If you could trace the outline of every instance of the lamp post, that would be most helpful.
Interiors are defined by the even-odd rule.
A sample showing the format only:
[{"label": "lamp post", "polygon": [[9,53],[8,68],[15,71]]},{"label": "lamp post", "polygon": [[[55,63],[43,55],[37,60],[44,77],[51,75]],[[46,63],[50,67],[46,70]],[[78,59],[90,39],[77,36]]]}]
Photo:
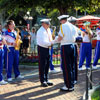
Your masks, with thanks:
[{"label": "lamp post", "polygon": [[32,26],[32,22],[33,18],[34,17],[30,16],[30,12],[28,11],[26,15],[24,17],[25,21],[26,19],[27,25],[27,30],[30,30]]}]

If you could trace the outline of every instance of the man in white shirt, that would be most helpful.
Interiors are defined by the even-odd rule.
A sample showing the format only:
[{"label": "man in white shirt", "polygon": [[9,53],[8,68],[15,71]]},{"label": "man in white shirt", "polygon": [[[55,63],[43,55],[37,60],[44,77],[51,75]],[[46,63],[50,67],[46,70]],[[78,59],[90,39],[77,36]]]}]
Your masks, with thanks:
[{"label": "man in white shirt", "polygon": [[77,35],[76,36],[76,32],[73,32],[76,30],[73,30],[73,25],[71,23],[67,22],[67,19],[68,15],[62,15],[57,18],[59,19],[61,24],[59,34],[58,32],[58,37],[55,38],[54,43],[58,41],[61,41],[61,53],[62,65],[63,73],[64,81],[64,85],[61,89],[61,90],[66,91],[70,91],[74,90],[74,83],[72,70],[73,68],[74,53],[74,47],[73,43],[75,42],[75,39]]},{"label": "man in white shirt", "polygon": [[42,19],[41,21],[42,25],[38,31],[37,32],[37,39],[38,51],[39,65],[39,76],[41,84],[41,86],[46,87],[50,85],[50,86],[54,84],[50,82],[48,80],[49,63],[49,56],[50,58],[49,53],[49,47],[53,44],[51,43],[52,39],[51,31],[49,27],[50,27],[50,19]]}]

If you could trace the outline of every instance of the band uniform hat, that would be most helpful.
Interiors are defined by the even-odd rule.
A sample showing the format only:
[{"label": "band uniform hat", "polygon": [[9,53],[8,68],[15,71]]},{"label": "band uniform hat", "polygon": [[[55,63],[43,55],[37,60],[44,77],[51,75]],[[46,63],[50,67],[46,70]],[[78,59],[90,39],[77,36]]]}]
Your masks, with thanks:
[{"label": "band uniform hat", "polygon": [[51,19],[43,19],[39,21],[42,23],[50,24]]},{"label": "band uniform hat", "polygon": [[59,20],[67,19],[69,16],[70,15],[62,15],[56,18],[60,19]]},{"label": "band uniform hat", "polygon": [[70,22],[76,22],[77,20],[78,19],[72,16],[70,16],[67,20]]}]

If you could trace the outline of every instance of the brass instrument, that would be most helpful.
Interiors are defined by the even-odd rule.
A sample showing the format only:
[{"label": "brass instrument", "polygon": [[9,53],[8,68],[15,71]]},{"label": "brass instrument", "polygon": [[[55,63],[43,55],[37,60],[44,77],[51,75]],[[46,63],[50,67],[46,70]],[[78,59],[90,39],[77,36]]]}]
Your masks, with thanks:
[{"label": "brass instrument", "polygon": [[16,45],[15,46],[15,50],[19,50],[20,48],[20,44],[21,46],[22,40],[20,38],[19,32],[20,32],[18,28],[16,28],[17,32],[16,40],[15,41]]},{"label": "brass instrument", "polygon": [[90,24],[90,22],[85,22],[84,24],[87,34],[88,32],[88,34],[91,41],[92,36],[92,32],[89,26]]},{"label": "brass instrument", "polygon": [[55,38],[55,34],[56,28],[55,26],[52,34],[52,38],[54,39]]}]

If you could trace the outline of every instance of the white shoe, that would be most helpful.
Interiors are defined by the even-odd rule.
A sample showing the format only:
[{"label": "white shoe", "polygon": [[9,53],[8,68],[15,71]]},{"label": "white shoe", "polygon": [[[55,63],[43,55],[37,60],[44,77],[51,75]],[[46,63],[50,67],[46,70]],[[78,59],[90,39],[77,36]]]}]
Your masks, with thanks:
[{"label": "white shoe", "polygon": [[73,88],[68,88],[64,85],[60,90],[65,91],[73,91],[74,90],[74,86]]},{"label": "white shoe", "polygon": [[25,77],[20,75],[19,75],[15,78],[18,79],[23,79]]},{"label": "white shoe", "polygon": [[77,84],[77,81],[74,81],[74,84]]},{"label": "white shoe", "polygon": [[90,67],[88,67],[85,69],[90,69]]},{"label": "white shoe", "polygon": [[9,82],[7,82],[3,80],[1,82],[0,80],[0,85],[4,85],[8,83]]},{"label": "white shoe", "polygon": [[68,88],[64,85],[60,90],[64,91],[68,91]]},{"label": "white shoe", "polygon": [[60,71],[58,71],[54,69],[55,70],[51,70],[50,73],[58,73]]},{"label": "white shoe", "polygon": [[82,70],[83,70],[81,66],[80,68],[77,69],[81,71]]},{"label": "white shoe", "polygon": [[92,66],[92,69],[97,69],[97,67],[96,66]]},{"label": "white shoe", "polygon": [[69,91],[73,91],[74,90],[74,86],[73,88],[69,88]]},{"label": "white shoe", "polygon": [[12,78],[8,78],[7,81],[10,82],[12,81]]}]

